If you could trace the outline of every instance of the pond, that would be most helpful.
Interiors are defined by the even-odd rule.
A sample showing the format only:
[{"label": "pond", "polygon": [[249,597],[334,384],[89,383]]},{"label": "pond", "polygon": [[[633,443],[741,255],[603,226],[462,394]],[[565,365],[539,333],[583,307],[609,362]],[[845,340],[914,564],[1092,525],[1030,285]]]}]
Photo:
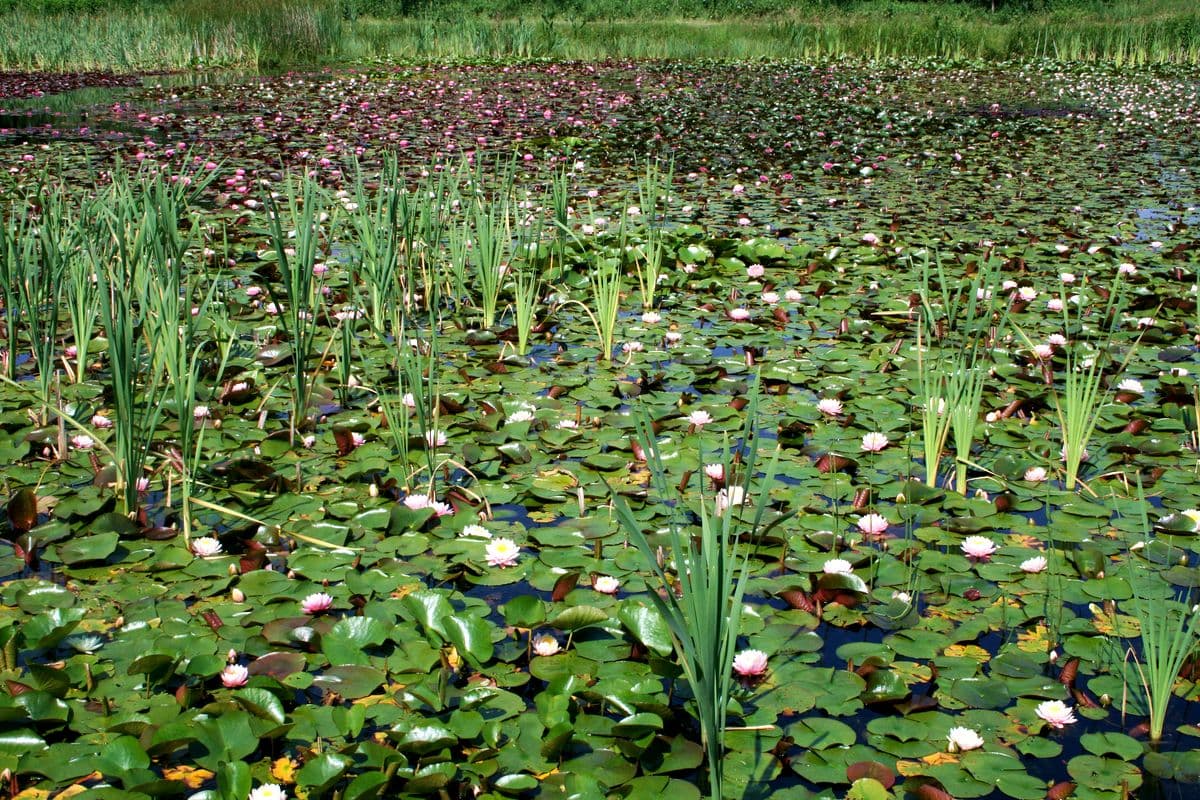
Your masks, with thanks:
[{"label": "pond", "polygon": [[1199,87],[1187,71],[1057,64],[611,62],[370,66],[270,75],[147,76],[138,82],[23,76],[0,105],[6,205],[0,250],[3,351],[0,414],[7,507],[0,586],[0,761],[21,796],[248,798],[295,797],[701,797],[719,778],[726,798],[1109,798],[1189,796],[1200,777],[1196,673],[1200,441],[1197,424]]}]

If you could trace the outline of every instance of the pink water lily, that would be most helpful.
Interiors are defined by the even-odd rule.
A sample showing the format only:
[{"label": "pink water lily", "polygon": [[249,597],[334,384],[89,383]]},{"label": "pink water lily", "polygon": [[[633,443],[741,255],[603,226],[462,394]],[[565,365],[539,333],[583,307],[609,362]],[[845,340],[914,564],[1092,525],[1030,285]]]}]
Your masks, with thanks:
[{"label": "pink water lily", "polygon": [[987,561],[998,549],[998,545],[987,537],[975,535],[967,537],[961,546],[962,551],[971,559],[981,561]]},{"label": "pink water lily", "polygon": [[485,548],[486,560],[489,566],[503,568],[514,566],[518,563],[520,555],[520,548],[509,538],[496,538],[489,542]]},{"label": "pink water lily", "polygon": [[885,534],[890,524],[886,517],[876,513],[870,513],[863,516],[858,520],[857,525],[860,531],[865,535],[872,536],[876,536]]},{"label": "pink water lily", "polygon": [[864,435],[861,442],[861,450],[865,452],[880,452],[888,446],[889,440],[885,433],[877,432],[872,432]]},{"label": "pink water lily", "polygon": [[236,664],[230,664],[224,668],[220,674],[220,678],[224,687],[229,688],[238,688],[246,685],[249,677],[248,669],[244,666]]},{"label": "pink water lily", "polygon": [[1052,700],[1040,703],[1035,710],[1035,714],[1053,728],[1062,729],[1067,725],[1077,722],[1073,710],[1060,700]]},{"label": "pink water lily", "polygon": [[322,613],[332,608],[333,602],[333,598],[328,594],[323,592],[311,593],[303,599],[300,606],[302,613],[309,615],[314,615]]},{"label": "pink water lily", "polygon": [[744,678],[759,677],[766,673],[768,666],[768,656],[763,651],[752,649],[746,649],[736,655],[733,661],[733,669],[735,673]]}]

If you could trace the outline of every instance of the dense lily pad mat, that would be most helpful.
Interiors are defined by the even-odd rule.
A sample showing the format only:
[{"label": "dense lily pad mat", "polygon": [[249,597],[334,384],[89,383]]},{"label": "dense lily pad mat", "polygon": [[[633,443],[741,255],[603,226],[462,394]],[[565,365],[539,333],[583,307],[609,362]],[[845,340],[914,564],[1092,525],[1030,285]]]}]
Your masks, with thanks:
[{"label": "dense lily pad mat", "polygon": [[[726,743],[726,777],[735,796],[974,797],[1054,797],[1119,798],[1152,782],[1178,793],[1196,780],[1193,659],[1181,665],[1163,741],[1151,750],[1139,725],[1153,701],[1139,685],[1140,603],[1165,616],[1193,605],[1198,497],[1196,440],[1196,86],[1176,74],[1027,65],[997,71],[943,66],[551,64],[342,71],[208,87],[135,90],[89,112],[88,126],[6,132],[9,193],[40,237],[44,196],[95,214],[78,220],[78,253],[103,251],[103,211],[87,204],[119,174],[175,188],[186,274],[195,277],[179,320],[197,303],[197,382],[187,409],[165,400],[152,432],[135,518],[124,516],[109,458],[122,427],[112,387],[114,330],[77,339],[67,291],[46,351],[24,312],[16,276],[0,409],[8,502],[3,593],[0,763],[28,795],[155,796],[198,792],[235,799],[268,782],[303,796],[698,796],[703,773],[698,731],[667,627],[648,601],[650,572],[609,511],[610,492],[623,494],[653,539],[667,510],[646,493],[645,449],[635,442],[632,412],[652,416],[658,454],[690,502],[745,509],[714,465],[738,452],[747,395],[758,387],[760,446],[780,446],[775,483],[749,482],[774,516],[797,512],[756,543],[743,643],[767,657],[766,671],[744,668]],[[924,478],[918,356],[949,358],[964,318],[947,316],[918,347],[923,291],[963,298],[973,278],[989,306],[986,371],[964,495]],[[399,307],[370,312],[370,225],[358,225],[390,187],[412,200],[413,231],[395,256],[409,267]],[[1069,372],[1098,368],[1102,398],[1077,491],[1061,489],[1062,434],[1056,412]],[[454,263],[479,266],[481,216],[502,192],[512,200],[496,324],[482,331],[481,287],[455,284]],[[606,264],[624,273],[613,348],[606,353],[583,306]],[[515,275],[540,275],[530,352],[515,354]],[[299,263],[312,316],[289,316],[287,281]],[[312,238],[282,193],[306,179]],[[665,254],[654,300],[637,281],[656,246]],[[646,159],[674,167],[669,189],[646,192]],[[195,503],[190,541],[182,535],[179,477],[186,474]],[[186,418],[202,431],[194,470],[180,451]],[[139,397],[149,396],[150,355],[139,366]],[[151,336],[138,306],[134,343]],[[295,375],[312,392],[296,410]],[[922,283],[921,268],[941,263],[942,275]]]}]

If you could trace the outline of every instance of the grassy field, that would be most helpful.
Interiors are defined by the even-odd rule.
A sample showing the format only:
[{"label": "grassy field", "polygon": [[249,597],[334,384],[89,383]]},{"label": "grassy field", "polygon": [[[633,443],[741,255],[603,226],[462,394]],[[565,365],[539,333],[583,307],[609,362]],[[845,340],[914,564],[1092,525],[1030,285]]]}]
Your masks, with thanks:
[{"label": "grassy field", "polygon": [[979,5],[939,2],[782,3],[777,0],[698,3],[650,0],[604,4],[583,0],[552,9],[543,4],[468,0],[433,7],[387,0],[249,0],[234,7],[214,0],[178,0],[172,3],[99,3],[94,0],[0,4],[0,21],[12,34],[0,43],[0,68],[64,70],[101,67],[122,71],[217,66],[269,67],[378,59],[457,59],[512,58],[598,59],[607,57],[740,59],[924,57],[997,60],[1046,58],[1116,64],[1200,63],[1200,9],[1190,0],[1066,4],[1032,7],[1008,2],[993,12]]}]

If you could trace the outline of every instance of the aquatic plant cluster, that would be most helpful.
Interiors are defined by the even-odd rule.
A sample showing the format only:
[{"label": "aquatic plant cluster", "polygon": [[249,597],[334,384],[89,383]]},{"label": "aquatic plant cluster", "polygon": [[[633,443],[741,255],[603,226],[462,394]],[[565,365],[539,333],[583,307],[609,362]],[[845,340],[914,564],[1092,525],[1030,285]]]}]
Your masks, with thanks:
[{"label": "aquatic plant cluster", "polygon": [[1195,780],[1198,486],[1196,240],[1197,87],[1181,73],[1051,66],[610,63],[357,69],[116,91],[88,108],[5,100],[6,205],[0,243],[3,352],[0,410],[7,510],[0,615],[0,761],[15,794],[214,798],[482,796],[975,798],[1185,796]]}]

